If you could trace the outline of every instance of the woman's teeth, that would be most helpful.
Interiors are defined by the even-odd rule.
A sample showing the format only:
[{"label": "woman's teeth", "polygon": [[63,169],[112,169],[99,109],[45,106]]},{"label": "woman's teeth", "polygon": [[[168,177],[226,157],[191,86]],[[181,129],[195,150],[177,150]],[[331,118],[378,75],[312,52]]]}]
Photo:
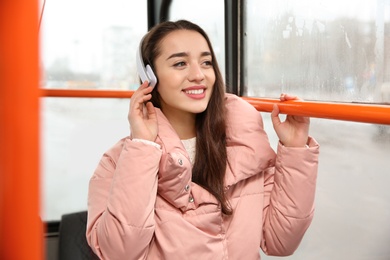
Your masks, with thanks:
[{"label": "woman's teeth", "polygon": [[201,94],[204,92],[204,89],[198,89],[196,90],[186,90],[185,93],[194,95]]}]

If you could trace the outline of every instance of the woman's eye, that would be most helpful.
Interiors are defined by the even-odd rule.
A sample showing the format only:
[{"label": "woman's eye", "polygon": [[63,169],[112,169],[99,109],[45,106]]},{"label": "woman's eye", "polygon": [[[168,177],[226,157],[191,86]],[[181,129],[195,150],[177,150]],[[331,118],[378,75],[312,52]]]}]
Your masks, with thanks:
[{"label": "woman's eye", "polygon": [[213,65],[212,61],[204,61],[204,65],[208,66],[212,66]]},{"label": "woman's eye", "polygon": [[185,62],[178,62],[173,65],[176,67],[180,67],[185,66]]}]

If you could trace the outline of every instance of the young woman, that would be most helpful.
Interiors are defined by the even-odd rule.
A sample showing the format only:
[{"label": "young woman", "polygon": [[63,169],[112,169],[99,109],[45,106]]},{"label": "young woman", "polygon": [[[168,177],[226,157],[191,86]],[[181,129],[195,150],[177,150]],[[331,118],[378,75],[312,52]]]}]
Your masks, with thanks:
[{"label": "young woman", "polygon": [[[210,41],[205,32],[195,24],[183,20],[175,22],[164,22],[155,27],[144,37],[141,48],[144,63],[150,65],[159,80],[154,88],[144,82],[132,96],[129,110],[130,136],[123,139],[105,153],[90,181],[88,207],[87,240],[94,252],[103,259],[260,259],[259,247],[267,254],[280,256],[292,254],[299,244],[313,217],[319,147],[315,140],[308,136],[309,118],[289,116],[282,123],[278,117],[279,111],[276,105],[271,115],[274,128],[280,140],[276,155],[271,148],[263,126],[261,115],[249,104],[238,97],[224,92],[224,85]],[[293,96],[281,94],[280,101],[297,99]]]}]

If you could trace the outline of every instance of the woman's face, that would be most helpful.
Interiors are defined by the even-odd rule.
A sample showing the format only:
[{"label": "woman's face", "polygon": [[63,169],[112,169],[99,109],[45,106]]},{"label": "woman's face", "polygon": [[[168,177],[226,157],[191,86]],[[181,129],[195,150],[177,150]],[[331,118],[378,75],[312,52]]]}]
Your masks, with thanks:
[{"label": "woman's face", "polygon": [[162,110],[166,116],[182,116],[185,114],[195,114],[203,112],[207,107],[213,88],[215,81],[215,74],[213,69],[211,52],[206,40],[201,34],[195,31],[185,30],[178,30],[170,33],[161,40],[159,48],[160,54],[155,61],[155,68],[158,80],[158,91],[160,95],[161,106]]}]

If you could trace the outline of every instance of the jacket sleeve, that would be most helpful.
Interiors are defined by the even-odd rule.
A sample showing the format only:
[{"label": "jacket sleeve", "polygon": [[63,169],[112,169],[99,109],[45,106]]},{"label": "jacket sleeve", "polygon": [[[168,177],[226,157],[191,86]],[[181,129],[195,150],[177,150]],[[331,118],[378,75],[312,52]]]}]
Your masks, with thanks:
[{"label": "jacket sleeve", "polygon": [[149,245],[153,237],[155,224],[154,219],[154,207],[157,191],[157,175],[161,152],[159,148],[140,142],[134,142],[128,138],[124,139],[103,155],[89,183],[88,202],[88,217],[86,234],[88,243],[96,254],[102,259],[146,259]]},{"label": "jacket sleeve", "polygon": [[296,250],[312,220],[314,212],[314,203],[316,182],[318,167],[318,163],[319,145],[314,139],[310,138],[309,143],[309,148],[291,148],[285,147],[279,144],[274,168],[269,168],[265,173],[265,178],[264,183],[265,187],[263,229],[263,238],[261,244],[262,250],[268,255],[286,256],[292,254]]}]

